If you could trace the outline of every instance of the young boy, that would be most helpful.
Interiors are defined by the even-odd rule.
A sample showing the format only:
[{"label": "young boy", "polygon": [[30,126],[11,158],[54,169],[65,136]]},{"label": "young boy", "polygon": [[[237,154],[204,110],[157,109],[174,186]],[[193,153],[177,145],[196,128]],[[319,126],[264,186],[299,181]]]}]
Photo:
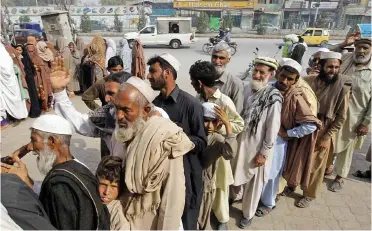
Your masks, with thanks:
[{"label": "young boy", "polygon": [[[202,104],[204,111],[204,121],[206,132],[208,135],[208,145],[203,154],[202,164],[203,166],[203,181],[204,183],[203,198],[198,221],[199,225],[199,229],[206,229],[210,221],[210,214],[212,209],[219,222],[218,229],[221,230],[227,230],[227,222],[229,218],[228,209],[228,203],[229,185],[233,183],[233,177],[231,169],[226,164],[230,165],[230,163],[225,161],[233,158],[237,151],[237,146],[236,135],[233,133],[231,124],[227,115],[217,104],[207,102]],[[216,132],[223,126],[226,128],[226,135],[224,136]]]},{"label": "young boy", "polygon": [[117,199],[121,190],[120,189],[123,182],[121,177],[122,169],[122,160],[120,157],[112,156],[106,156],[102,158],[99,164],[96,172],[96,176],[99,182],[99,190],[100,196],[102,203],[106,205],[109,211],[110,215],[110,230],[130,230],[129,224],[124,216],[121,203]]}]

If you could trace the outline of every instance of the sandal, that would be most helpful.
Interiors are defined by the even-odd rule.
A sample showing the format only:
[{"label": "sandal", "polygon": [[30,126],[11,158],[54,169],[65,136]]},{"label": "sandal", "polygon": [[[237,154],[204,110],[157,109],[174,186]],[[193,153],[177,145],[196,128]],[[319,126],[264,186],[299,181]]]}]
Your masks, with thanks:
[{"label": "sandal", "polygon": [[268,206],[262,205],[264,206],[260,206],[256,211],[255,215],[258,217],[263,217],[268,214],[274,209],[277,207],[275,206],[272,208],[266,207]]},{"label": "sandal", "polygon": [[331,186],[327,189],[333,192],[336,192],[342,190],[344,183],[343,181],[332,180],[334,181],[332,182]]},{"label": "sandal", "polygon": [[305,208],[309,207],[311,201],[312,201],[314,200],[308,197],[304,197],[302,198],[301,199],[301,200],[295,203],[296,206],[300,208]]},{"label": "sandal", "polygon": [[284,190],[278,195],[283,196],[289,197],[289,196],[296,190],[288,186],[285,186]]},{"label": "sandal", "polygon": [[328,176],[332,174],[334,169],[334,166],[332,165],[328,167],[325,172],[325,176]]},{"label": "sandal", "polygon": [[363,172],[359,170],[354,173],[352,175],[359,178],[371,178],[371,170],[366,170],[368,171]]}]

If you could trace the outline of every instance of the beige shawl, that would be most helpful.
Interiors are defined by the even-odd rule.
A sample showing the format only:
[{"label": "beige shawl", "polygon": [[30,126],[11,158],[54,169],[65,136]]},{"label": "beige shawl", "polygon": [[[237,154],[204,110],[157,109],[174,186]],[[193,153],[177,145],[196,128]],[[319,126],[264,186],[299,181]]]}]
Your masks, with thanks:
[{"label": "beige shawl", "polygon": [[49,48],[47,44],[43,41],[39,41],[36,46],[38,54],[43,60],[47,62],[51,61],[51,63],[54,59],[54,56],[52,52]]},{"label": "beige shawl", "polygon": [[134,220],[137,216],[141,216],[145,213],[150,211],[157,210],[161,201],[161,189],[163,182],[167,177],[168,169],[172,159],[181,157],[194,148],[194,145],[185,134],[182,129],[168,119],[162,117],[154,116],[149,118],[142,129],[138,133],[138,134],[128,146],[127,151],[125,170],[125,181],[128,191],[135,194],[125,210],[125,214],[128,220]]}]

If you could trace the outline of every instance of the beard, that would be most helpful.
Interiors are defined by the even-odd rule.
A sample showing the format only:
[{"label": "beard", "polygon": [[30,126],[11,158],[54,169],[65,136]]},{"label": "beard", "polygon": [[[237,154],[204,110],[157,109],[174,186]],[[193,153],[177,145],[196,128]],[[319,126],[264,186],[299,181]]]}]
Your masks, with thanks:
[{"label": "beard", "polygon": [[220,66],[215,65],[215,68],[218,75],[220,76],[224,73],[226,69],[226,65]]},{"label": "beard", "polygon": [[[56,161],[56,157],[57,157],[56,153],[53,151],[47,146],[46,146],[43,151],[40,151],[40,153],[36,153],[38,156],[36,160],[37,162],[37,166],[39,170],[42,175],[47,175],[48,173],[53,167]],[[35,155],[35,152],[34,153]]]},{"label": "beard", "polygon": [[331,84],[337,81],[338,77],[338,73],[333,75],[333,76],[328,75],[325,71],[321,70],[318,76],[319,79],[327,84]]},{"label": "beard", "polygon": [[251,79],[253,80],[250,82],[250,86],[253,91],[258,91],[263,88],[267,85],[268,81],[260,81]]},{"label": "beard", "polygon": [[360,64],[364,64],[370,61],[372,54],[372,53],[370,53],[366,55],[359,55],[354,52],[353,59],[355,63]]},{"label": "beard", "polygon": [[155,80],[155,78],[150,78],[149,81],[152,89],[155,90],[159,90],[163,89],[166,85],[163,74],[163,72],[159,78]]},{"label": "beard", "polygon": [[142,129],[146,121],[141,117],[138,117],[136,121],[132,122],[129,122],[124,119],[124,121],[120,121],[127,123],[127,128],[119,127],[119,125],[117,121],[114,133],[115,138],[120,142],[124,143],[133,139],[137,133],[139,131]]}]

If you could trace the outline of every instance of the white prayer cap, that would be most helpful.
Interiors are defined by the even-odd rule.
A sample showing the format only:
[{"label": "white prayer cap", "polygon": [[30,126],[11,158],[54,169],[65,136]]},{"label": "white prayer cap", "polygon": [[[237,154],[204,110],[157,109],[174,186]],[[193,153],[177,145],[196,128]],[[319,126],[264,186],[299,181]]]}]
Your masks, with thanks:
[{"label": "white prayer cap", "polygon": [[316,53],[319,52],[329,52],[331,51],[327,48],[322,47],[318,49]]},{"label": "white prayer cap", "polygon": [[283,67],[286,61],[290,59],[291,58],[281,58],[283,59],[279,62],[279,66],[282,67]]},{"label": "white prayer cap", "polygon": [[57,115],[50,114],[46,114],[41,116],[35,120],[31,127],[31,128],[45,132],[56,134],[67,135],[72,135],[72,129],[70,123],[65,119]]},{"label": "white prayer cap", "polygon": [[276,59],[268,57],[257,57],[256,59],[255,57],[254,63],[256,64],[261,63],[259,64],[263,64],[268,66],[274,68],[274,70],[277,70],[278,69],[278,65],[279,65]]},{"label": "white prayer cap", "polygon": [[212,119],[217,119],[217,114],[215,113],[215,109],[216,105],[218,108],[218,105],[214,103],[206,102],[202,104],[202,105],[204,112],[204,117]]},{"label": "white prayer cap", "polygon": [[148,101],[150,104],[154,100],[156,96],[154,91],[149,84],[148,85],[145,81],[138,77],[133,76],[126,81],[126,83],[130,84],[136,88]]},{"label": "white prayer cap", "polygon": [[287,58],[286,62],[285,60],[282,66],[281,64],[282,67],[287,66],[289,66],[297,70],[299,74],[300,74],[302,70],[302,66],[296,61],[290,58]]},{"label": "white prayer cap", "polygon": [[333,52],[329,51],[331,52],[322,52],[320,58],[321,59],[337,59],[341,60],[342,54],[337,52]]},{"label": "white prayer cap", "polygon": [[165,60],[174,68],[177,73],[178,73],[181,65],[180,63],[175,57],[168,53],[164,53],[159,56],[160,57]]}]

